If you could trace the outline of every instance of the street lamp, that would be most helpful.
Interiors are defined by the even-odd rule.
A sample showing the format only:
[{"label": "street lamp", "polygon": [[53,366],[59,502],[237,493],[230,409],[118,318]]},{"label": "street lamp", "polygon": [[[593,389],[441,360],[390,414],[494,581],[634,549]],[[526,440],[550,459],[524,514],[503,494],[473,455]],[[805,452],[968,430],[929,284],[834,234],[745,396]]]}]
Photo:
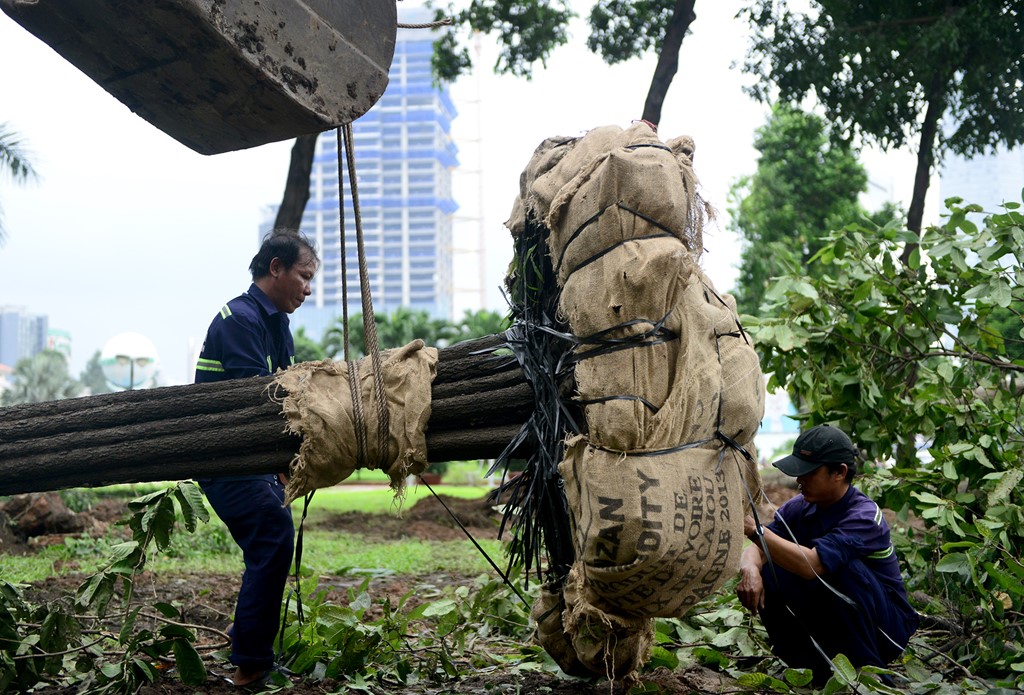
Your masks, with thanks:
[{"label": "street lamp", "polygon": [[134,390],[150,382],[155,374],[158,363],[158,359],[155,347],[149,339],[137,333],[122,333],[109,340],[101,352],[100,364],[108,385],[114,391]]}]

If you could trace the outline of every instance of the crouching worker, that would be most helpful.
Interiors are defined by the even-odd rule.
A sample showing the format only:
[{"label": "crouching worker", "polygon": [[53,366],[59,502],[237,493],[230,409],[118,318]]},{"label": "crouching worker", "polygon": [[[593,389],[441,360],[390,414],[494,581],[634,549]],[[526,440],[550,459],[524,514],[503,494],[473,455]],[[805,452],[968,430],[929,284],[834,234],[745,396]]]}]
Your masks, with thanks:
[{"label": "crouching worker", "polygon": [[917,614],[908,602],[888,526],[878,505],[850,484],[856,472],[857,452],[847,435],[833,427],[822,424],[799,435],[792,454],[772,464],[785,474],[796,478],[800,493],[781,507],[770,525],[758,529],[753,517],[745,518],[745,533],[752,542],[741,555],[738,596],[745,607],[760,614],[774,654],[792,668],[812,668],[816,685],[828,680],[831,669],[828,659],[842,653],[856,666],[885,666],[901,655],[918,624]]},{"label": "crouching worker", "polygon": [[[274,639],[279,626],[282,598],[293,554],[294,528],[290,509],[284,506],[284,476],[272,474],[196,478],[209,502],[243,552],[244,568],[232,626],[228,631],[232,641],[231,662],[237,667],[232,680],[236,686],[256,686],[265,681],[274,665]],[[250,265],[253,282],[245,293],[227,303],[211,323],[197,364],[196,383],[270,375],[293,364],[295,351],[288,318],[311,293],[310,284],[320,262],[311,241],[293,231],[276,231],[267,236]]]}]

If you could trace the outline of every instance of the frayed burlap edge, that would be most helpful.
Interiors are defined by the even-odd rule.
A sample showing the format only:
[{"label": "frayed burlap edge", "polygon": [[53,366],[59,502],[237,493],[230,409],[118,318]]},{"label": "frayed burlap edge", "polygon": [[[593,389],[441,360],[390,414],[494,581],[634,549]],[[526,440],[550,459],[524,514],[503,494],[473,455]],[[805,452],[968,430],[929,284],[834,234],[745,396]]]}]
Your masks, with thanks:
[{"label": "frayed burlap edge", "polygon": [[584,600],[585,577],[583,564],[578,561],[570,571],[564,586],[565,609],[562,615],[562,620],[579,662],[594,673],[603,673],[611,681],[626,679],[636,671],[648,660],[654,640],[654,620],[646,618],[628,618],[608,613]]},{"label": "frayed burlap edge", "polygon": [[[425,347],[420,339],[403,347],[383,352],[382,369],[390,425],[387,452],[379,452],[377,442],[377,412],[371,360],[365,358],[357,363],[361,398],[362,424],[353,411],[348,364],[329,360],[300,363],[280,373],[268,388],[270,398],[280,403],[287,421],[286,432],[302,436],[302,442],[290,465],[286,504],[314,490],[341,482],[359,468],[380,469],[386,472],[396,493],[401,494],[407,475],[421,473],[427,466],[426,429],[431,409],[431,384],[436,373],[437,349]],[[366,428],[366,444],[361,456],[356,443],[356,428],[361,424]]]}]

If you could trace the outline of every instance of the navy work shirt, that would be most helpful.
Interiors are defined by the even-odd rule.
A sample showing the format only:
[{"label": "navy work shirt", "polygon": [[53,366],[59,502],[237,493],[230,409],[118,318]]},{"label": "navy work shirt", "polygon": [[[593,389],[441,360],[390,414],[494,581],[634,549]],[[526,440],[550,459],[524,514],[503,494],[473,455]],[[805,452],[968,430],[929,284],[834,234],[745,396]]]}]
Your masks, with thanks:
[{"label": "navy work shirt", "polygon": [[798,495],[779,508],[769,528],[783,539],[794,540],[802,546],[815,548],[822,564],[828,574],[838,572],[853,559],[861,559],[883,585],[905,598],[905,589],[890,537],[890,529],[878,505],[851,485],[844,496],[836,503],[823,509],[806,501],[802,495]]},{"label": "navy work shirt", "polygon": [[264,292],[253,283],[247,292],[229,301],[211,323],[197,364],[195,382],[200,383],[269,375],[294,363],[294,345],[287,314],[277,309]]}]

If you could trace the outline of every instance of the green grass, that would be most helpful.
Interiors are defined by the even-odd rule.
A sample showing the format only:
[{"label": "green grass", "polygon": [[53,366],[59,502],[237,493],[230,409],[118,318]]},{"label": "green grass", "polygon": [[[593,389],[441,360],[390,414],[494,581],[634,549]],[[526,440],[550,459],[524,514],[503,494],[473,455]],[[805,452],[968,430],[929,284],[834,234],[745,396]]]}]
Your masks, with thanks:
[{"label": "green grass", "polygon": [[[427,541],[415,540],[393,541],[381,544],[369,544],[358,534],[334,533],[311,533],[306,536],[304,543],[303,564],[316,574],[346,574],[354,570],[385,570],[400,574],[419,575],[442,571],[475,574],[490,571],[490,566],[481,554],[468,540],[452,541]],[[491,540],[477,540],[499,567],[503,566],[503,551],[499,542]]]},{"label": "green grass", "polygon": [[[441,571],[468,573],[493,572],[489,564],[469,540],[445,541],[408,540],[371,543],[358,534],[310,528],[316,522],[334,514],[350,511],[377,514],[398,514],[400,509],[409,509],[420,499],[431,494],[424,485],[408,487],[399,509],[391,489],[355,490],[342,486],[316,491],[311,504],[304,533],[302,566],[312,574],[343,574],[355,568],[418,575]],[[171,544],[163,553],[151,555],[147,566],[151,571],[167,573],[221,573],[240,574],[243,569],[240,550],[235,545],[222,522],[212,513],[209,523],[200,525],[193,535],[181,528],[173,535]],[[29,583],[41,581],[60,572],[90,574],[106,564],[110,545],[117,541],[125,529],[113,526],[107,538],[67,539],[65,544],[50,546],[30,555],[18,556],[0,554],[0,576],[11,583]],[[163,488],[167,484],[148,484],[144,486],[118,486],[90,491],[90,499],[111,495],[127,499]],[[444,485],[436,491],[440,494],[470,499],[481,498],[490,490],[486,487]],[[479,539],[480,544],[499,567],[505,566],[501,542]],[[301,517],[302,500],[291,505],[297,527]]]},{"label": "green grass", "polygon": [[[315,515],[319,516],[350,511],[381,514],[398,513],[402,509],[409,509],[422,498],[431,496],[429,489],[423,485],[415,485],[407,487],[401,500],[396,500],[394,491],[386,486],[370,490],[352,490],[342,485],[315,491],[311,505],[308,518],[313,519]],[[444,485],[435,488],[438,494],[468,499],[482,498],[492,489],[488,487]],[[293,513],[297,520],[301,517],[303,501],[299,500],[292,504]]]}]

